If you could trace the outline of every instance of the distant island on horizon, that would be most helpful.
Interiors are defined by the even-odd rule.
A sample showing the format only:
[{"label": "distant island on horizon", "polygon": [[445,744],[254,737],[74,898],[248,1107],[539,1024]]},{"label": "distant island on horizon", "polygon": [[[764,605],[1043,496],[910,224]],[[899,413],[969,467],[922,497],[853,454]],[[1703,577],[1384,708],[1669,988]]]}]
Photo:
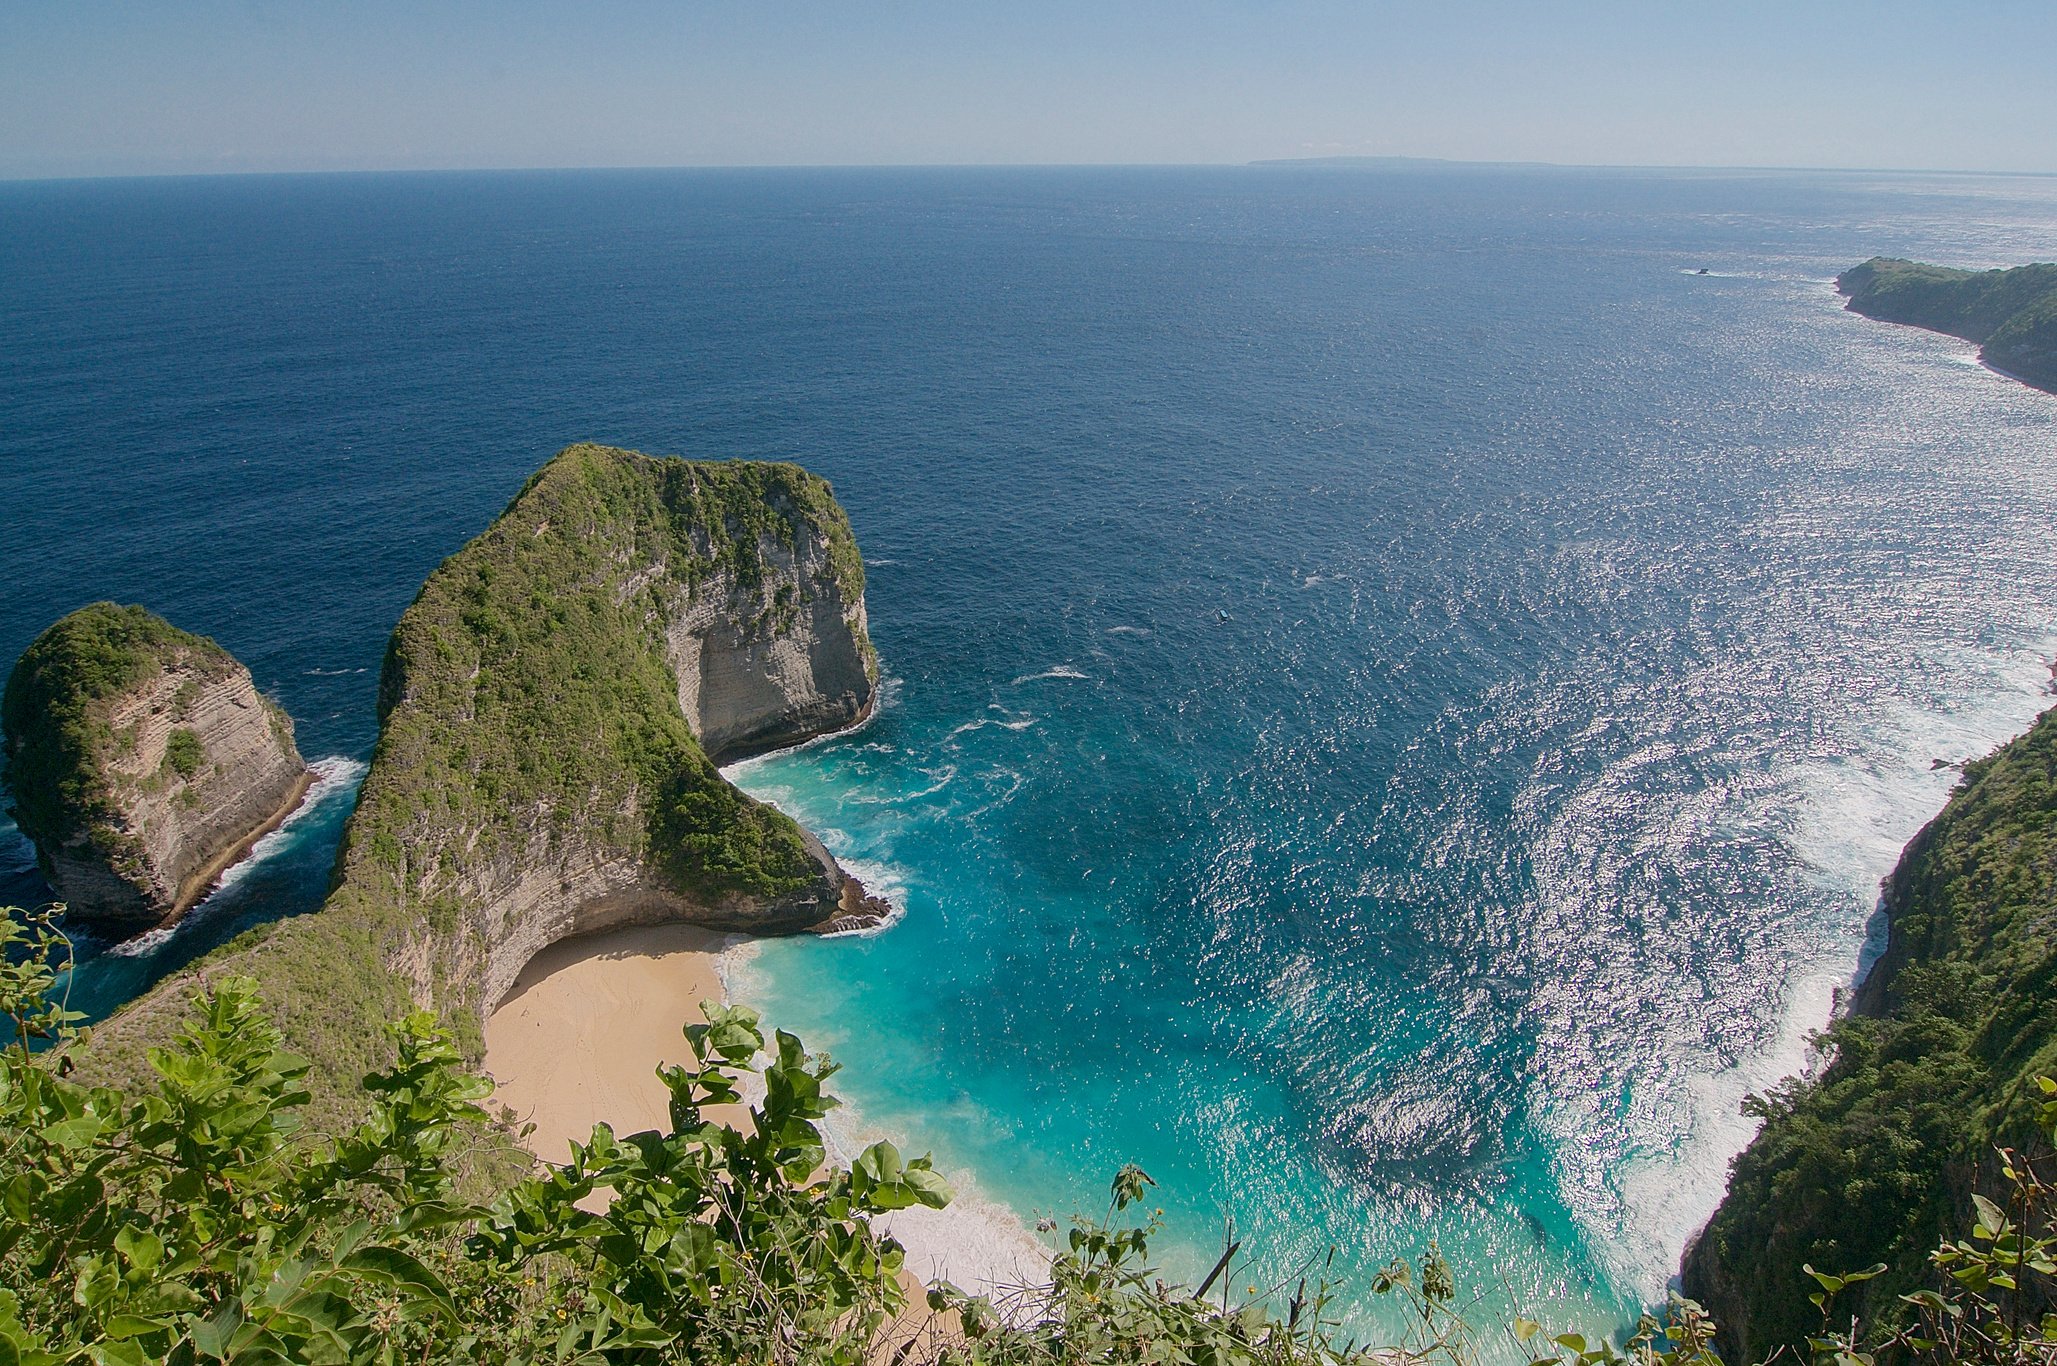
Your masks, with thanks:
[{"label": "distant island on horizon", "polygon": [[[347,502],[277,497],[294,522],[340,521],[387,563],[370,573],[316,539],[279,590],[176,523],[136,563],[179,563],[207,544],[212,600],[165,579],[162,608],[249,651],[249,665],[143,609],[97,603],[43,628],[0,709],[21,830],[52,871],[94,857],[71,911],[125,872],[168,892],[94,941],[172,923],[217,869],[145,854],[232,808],[235,859],[279,803],[223,801],[275,770],[303,788],[353,698],[377,730],[317,903],[165,964],[112,1014],[91,1020],[46,989],[79,964],[44,911],[0,924],[24,970],[12,1124],[40,1156],[0,1298],[0,1338],[181,1361],[255,1315],[298,1247],[368,1353],[378,1305],[406,1308],[422,1361],[539,1359],[576,1330],[599,1360],[962,1361],[921,1324],[977,1324],[990,1361],[1048,1366],[1096,1340],[1119,1362],[1136,1336],[1235,1366],[1385,1366],[1409,1321],[1497,1267],[1507,1286],[1471,1312],[1565,1366],[1623,1347],[1663,1366],[1767,1360],[1855,1313],[1875,1338],[1910,1326],[1937,1247],[2010,1190],[1975,1165],[1996,1144],[2057,1140],[2057,978],[2051,975],[2057,715],[2041,688],[2057,604],[2047,572],[2046,400],[1967,369],[1963,349],[1868,327],[1827,306],[1832,257],[1774,253],[1755,219],[1683,256],[1679,226],[1720,200],[1802,203],[1801,248],[1819,231],[1804,179],[1677,175],[1678,194],[1618,195],[1610,177],[1439,172],[1546,164],[1338,156],[1267,163],[1395,174],[994,177],[1010,202],[1044,180],[1055,217],[926,256],[890,216],[869,258],[836,226],[821,270],[763,226],[858,198],[832,177],[763,177],[739,250],[778,281],[603,341],[684,281],[739,281],[707,225],[646,285],[651,241],[704,186],[649,175],[650,217],[533,261],[520,238],[590,182],[506,204],[470,186],[534,265],[469,300],[488,346],[548,304],[595,314],[514,355],[506,390],[648,413],[688,382],[699,399],[764,387],[825,279],[944,281],[993,261],[1028,300],[1010,350],[995,339],[994,291],[792,354],[795,378],[872,346],[924,385],[962,365],[963,384],[871,410],[794,380],[763,403],[838,425],[731,438],[751,456],[798,449],[850,482],[879,558],[867,559],[826,475],[769,460],[690,460],[580,443],[515,476],[480,393],[436,390],[457,435],[418,420],[387,455],[327,481],[360,500],[369,469],[405,494],[363,530]],[[1975,273],[1876,257],[1839,278],[1852,311],[2041,355],[2048,265]],[[326,329],[317,357],[402,348],[375,396],[450,353],[448,337],[403,311],[416,277],[380,272],[363,334]],[[1057,1295],[991,1322],[968,1258],[995,1228],[1018,1237]],[[1126,209],[1158,180],[1180,198],[1027,274],[1049,226],[1077,223],[1082,184]],[[1797,812],[1848,838],[1841,796],[1860,764],[1879,773],[1852,872],[1794,836],[1738,838]],[[204,1146],[212,1202],[159,1202],[158,1168],[245,1117],[265,1162]],[[1220,1264],[1190,1211],[1218,1198],[1206,1165],[1231,1144],[1252,1166]],[[1435,354],[1460,320],[1509,338],[1507,388],[1469,400],[1475,356]],[[1299,1290],[1262,1292],[1264,1257],[1319,1240],[1343,1249]],[[598,381],[683,336],[707,364],[619,392]],[[1801,929],[1849,956],[1770,952],[1727,928],[1804,912]],[[1716,1077],[1703,1122],[1638,1128],[1629,1108]],[[287,318],[342,300],[324,238],[275,273],[315,287]],[[1289,206],[1250,274],[1219,243],[1267,198]],[[1851,678],[1926,715],[1966,696],[1947,728],[1886,729]],[[1670,265],[1741,258],[1772,263],[1751,285],[1681,281]],[[1830,1030],[1818,1071],[1761,1039],[1789,1019]],[[1809,790],[1736,806],[1719,784],[1801,768]],[[321,576],[381,635],[331,643]],[[1557,206],[1620,199],[1640,214],[1614,238]],[[118,1175],[87,1201],[41,1175],[105,1160]],[[1862,916],[1877,911],[1886,955],[1849,995]],[[194,347],[240,273],[207,282],[179,339]],[[1559,1189],[1578,1172],[1620,1195],[1611,1225]],[[1105,297],[1136,313],[1155,349],[1108,337]],[[871,565],[891,606],[882,667],[864,597]],[[216,1245],[251,1250],[231,1281],[189,1270]],[[1942,649],[1977,630],[2019,633],[1961,666]],[[1821,357],[1772,378],[1757,358],[1817,338]],[[1304,264],[1353,203],[1381,218]],[[451,198],[443,183],[375,187],[377,205]],[[1663,1278],[1610,1270],[1628,1228]],[[1694,1242],[1645,1214],[1654,1171]],[[1738,470],[1703,471],[1745,429],[1763,439]],[[1211,312],[1220,278],[1248,279],[1255,307]],[[1129,301],[1117,287],[1167,261],[1172,286]],[[1727,1198],[1705,1223],[1686,1196],[1727,1172]],[[1074,1228],[1042,1213],[1080,1187],[1096,1199]],[[276,1318],[286,1361],[328,1330]],[[1806,533],[1797,551],[1760,536],[1765,508]],[[1153,475],[1174,494],[1147,520],[1128,495]],[[71,568],[16,601],[45,603],[87,580]],[[1541,222],[1538,255],[1481,256]],[[1938,254],[1976,262],[1994,248],[1984,229]],[[467,221],[428,247],[501,242]],[[578,274],[596,243],[632,274]],[[331,211],[352,185],[286,188]],[[1104,1213],[1086,1164],[1118,1162]],[[870,726],[806,760],[777,751]],[[1643,307],[1590,309],[1597,280]],[[1299,1013],[1266,1013],[1290,971]],[[180,419],[240,460],[206,415]],[[503,397],[514,441],[537,416]],[[838,1065],[854,1103],[829,1123]],[[1892,250],[1870,215],[1847,235]],[[309,386],[278,365],[277,404]]]},{"label": "distant island on horizon", "polygon": [[1318,156],[1261,158],[1242,163],[1248,167],[1326,167],[1344,169],[1433,171],[1448,170],[1680,171],[1716,174],[1749,171],[1799,174],[1912,175],[2023,178],[2050,178],[2057,175],[2053,171],[1956,169],[1932,167],[1891,167],[1682,164],[1676,165],[1596,162],[1592,163],[1431,157],[1386,154],[1376,155],[1335,154]]}]

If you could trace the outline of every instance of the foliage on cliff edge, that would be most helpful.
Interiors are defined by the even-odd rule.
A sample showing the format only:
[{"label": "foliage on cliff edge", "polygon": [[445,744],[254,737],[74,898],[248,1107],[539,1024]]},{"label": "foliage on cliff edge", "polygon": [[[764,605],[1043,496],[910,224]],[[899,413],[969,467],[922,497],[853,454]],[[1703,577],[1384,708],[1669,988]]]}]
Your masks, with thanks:
[{"label": "foliage on cliff edge", "polygon": [[[950,1199],[929,1163],[877,1142],[844,1168],[830,1162],[819,1123],[838,1103],[824,1086],[836,1068],[783,1032],[768,1044],[751,1010],[703,1004],[707,1022],[683,1029],[691,1064],[658,1069],[670,1096],[668,1129],[619,1137],[603,1124],[564,1163],[506,1183],[506,1133],[486,1123],[491,1083],[472,1074],[429,1012],[410,1012],[388,1028],[394,1060],[363,1078],[355,1123],[331,1133],[305,1123],[307,1062],[287,1052],[251,978],[224,977],[193,998],[178,1034],[149,1054],[151,1085],[133,1092],[73,1081],[63,1045],[78,1020],[52,992],[71,962],[51,916],[5,911],[0,932],[0,1366],[174,1363],[764,1363],[768,1366],[1071,1366],[1126,1362],[1232,1366],[1478,1366],[1480,1345],[1450,1269],[1436,1253],[1387,1265],[1372,1290],[1404,1300],[1413,1323],[1400,1344],[1370,1351],[1335,1344],[1331,1287],[1316,1264],[1236,1303],[1236,1243],[1196,1291],[1165,1283],[1147,1264],[1154,1222],[1132,1216],[1153,1182],[1134,1166],[1117,1174],[1103,1219],[1078,1219],[1049,1264],[1049,1280],[993,1299],[907,1282],[904,1251],[873,1216]],[[2008,1152],[2003,1200],[1978,1199],[1971,1233],[1932,1254],[1942,1287],[1906,1297],[1918,1320],[1889,1344],[1923,1361],[2042,1366],[2057,1360],[2057,1316],[2026,1313],[2028,1287],[2057,1277],[2057,1190],[2033,1162]],[[1493,1335],[1533,1366],[1717,1366],[1713,1324],[1695,1303],[1676,1299],[1617,1346],[1516,1319]],[[1775,1358],[1832,1366],[1877,1366],[1838,1298],[1885,1268],[1838,1276],[1806,1268],[1820,1325],[1804,1348]],[[2038,1124],[2057,1138],[2057,1083],[2042,1080]],[[744,1106],[743,1074],[759,1072],[762,1102]]]},{"label": "foliage on cliff edge", "polygon": [[1917,326],[1980,343],[1985,361],[2038,387],[2057,392],[2057,264],[2036,264],[2009,269],[1972,272],[1889,258],[1875,258],[1840,275],[1838,284],[1853,310],[1878,319]]},{"label": "foliage on cliff edge", "polygon": [[[285,1051],[250,979],[224,979],[194,999],[177,1038],[151,1053],[152,1085],[133,1094],[67,1080],[60,1054],[34,1052],[32,1040],[65,1036],[73,1019],[51,995],[60,940],[48,922],[7,913],[0,1016],[11,1038],[0,1046],[0,1363],[142,1366],[146,1362],[331,1363],[871,1363],[1152,1361],[1287,1366],[1354,1359],[1329,1349],[1318,1303],[1301,1298],[1283,1324],[1259,1306],[1219,1307],[1149,1278],[1143,1228],[1083,1220],[1073,1232],[1032,1312],[1005,1318],[988,1302],[940,1285],[918,1299],[902,1278],[904,1250],[872,1221],[892,1209],[944,1206],[950,1195],[925,1158],[905,1159],[887,1142],[871,1145],[846,1168],[829,1162],[819,1123],[838,1102],[824,1088],[835,1067],[783,1032],[767,1041],[752,1011],[706,1006],[708,1022],[683,1030],[692,1063],[659,1071],[670,1094],[669,1129],[619,1137],[602,1124],[568,1160],[496,1190],[467,1190],[491,1085],[465,1071],[449,1039],[423,1011],[390,1026],[396,1061],[363,1079],[364,1118],[336,1136],[303,1125],[307,1063]],[[1112,1211],[1127,1211],[1150,1183],[1132,1167],[1116,1178]],[[742,1108],[742,1076],[758,1073],[763,1100]]]},{"label": "foliage on cliff edge", "polygon": [[1974,1193],[1990,1196],[2004,1183],[1994,1146],[2024,1145],[2034,1136],[2041,1075],[2057,1072],[2057,710],[2016,740],[1965,768],[1963,782],[1947,806],[1909,846],[1886,891],[1890,946],[1864,988],[1857,1013],[1834,1024],[1821,1039],[1832,1060],[1817,1080],[1792,1080],[1752,1103],[1765,1127],[1734,1165],[1728,1194],[1687,1266],[1687,1288],[1725,1310],[1753,1353],[1802,1339],[1817,1323],[1801,1268],[1887,1265],[1887,1272],[1853,1292],[1851,1307],[1872,1320],[1908,1312],[1897,1298],[1927,1279],[1926,1255],[1946,1232],[1970,1222]]}]

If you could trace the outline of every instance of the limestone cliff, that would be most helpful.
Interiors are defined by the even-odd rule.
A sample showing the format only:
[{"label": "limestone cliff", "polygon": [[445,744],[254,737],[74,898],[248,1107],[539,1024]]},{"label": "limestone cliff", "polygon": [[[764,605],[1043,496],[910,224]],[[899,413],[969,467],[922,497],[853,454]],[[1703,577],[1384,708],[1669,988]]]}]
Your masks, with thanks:
[{"label": "limestone cliff", "polygon": [[491,528],[435,571],[394,632],[382,682],[382,737],[339,863],[340,895],[413,908],[399,957],[418,998],[477,1013],[496,1004],[535,950],[569,934],[669,918],[759,933],[818,928],[842,914],[847,878],[814,840],[777,811],[750,800],[720,777],[713,764],[851,725],[870,710],[875,666],[865,629],[861,566],[847,522],[823,482],[790,465],[664,461],[607,448],[572,447],[537,476]]},{"label": "limestone cliff", "polygon": [[[573,446],[533,477],[496,521],[432,574],[393,632],[381,677],[379,741],[339,853],[333,892],[321,912],[278,925],[201,966],[257,974],[296,1048],[345,1077],[376,1056],[379,1022],[409,1000],[437,1007],[469,1041],[534,952],[557,939],[618,925],[674,920],[768,934],[860,924],[883,910],[794,822],[729,785],[714,764],[857,723],[874,703],[876,664],[865,628],[862,563],[847,521],[826,483],[792,465],[664,460],[597,446]],[[172,981],[112,1020],[95,1047],[104,1057],[151,1033],[150,1019],[191,985]]]},{"label": "limestone cliff", "polygon": [[0,711],[16,819],[36,847],[42,871],[74,915],[118,929],[144,929],[182,915],[256,836],[289,813],[307,789],[307,775],[284,712],[256,691],[250,672],[212,641],[180,631],[142,608],[99,602],[69,614],[38,637],[12,671]]}]

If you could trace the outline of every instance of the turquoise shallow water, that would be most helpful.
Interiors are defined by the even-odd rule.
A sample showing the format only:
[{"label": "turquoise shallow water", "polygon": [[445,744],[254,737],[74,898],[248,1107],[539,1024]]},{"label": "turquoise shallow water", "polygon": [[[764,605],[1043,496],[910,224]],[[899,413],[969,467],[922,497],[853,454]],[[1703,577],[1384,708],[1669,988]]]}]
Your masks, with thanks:
[{"label": "turquoise shallow water", "polygon": [[[1338,173],[1225,171],[849,172],[350,177],[0,187],[8,336],[0,475],[14,539],[0,653],[92,596],[140,599],[237,650],[295,714],[309,755],[367,758],[382,639],[429,567],[477,530],[559,444],[586,437],[681,454],[797,457],[833,479],[863,542],[888,699],[864,731],[739,771],[898,896],[906,916],[877,937],[766,944],[737,979],[779,1021],[835,1053],[860,1121],[926,1148],[1014,1219],[1100,1208],[1106,1177],[1132,1159],[1159,1179],[1168,1267],[1203,1272],[1231,1218],[1267,1275],[1335,1248],[1353,1325],[1391,1324],[1364,1288],[1374,1265],[1437,1239],[1465,1282],[1604,1328],[1657,1294],[1743,1136],[1736,1100],[1791,1068],[1858,963],[1879,875],[1953,780],[1947,767],[2021,727],[2045,699],[2057,584],[2048,571],[2057,403],[1966,364],[1970,347],[1841,313],[1827,278],[1875,252],[1989,265],[2057,254],[2057,187],[2045,180],[1509,171]],[[190,930],[121,955],[93,946],[79,985],[104,1009],[242,922],[317,905],[350,785],[348,781]],[[41,895],[13,842],[0,895]],[[942,1231],[957,1248],[993,1235],[990,1221]]]}]

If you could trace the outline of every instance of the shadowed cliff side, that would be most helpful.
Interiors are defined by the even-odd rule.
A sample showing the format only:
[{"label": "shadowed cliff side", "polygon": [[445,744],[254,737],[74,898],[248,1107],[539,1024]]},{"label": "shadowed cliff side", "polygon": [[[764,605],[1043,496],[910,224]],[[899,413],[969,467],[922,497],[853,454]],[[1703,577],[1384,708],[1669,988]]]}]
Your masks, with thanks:
[{"label": "shadowed cliff side", "polygon": [[1838,276],[1837,289],[1849,298],[1847,308],[1876,319],[1921,327],[1981,344],[1980,360],[2037,388],[2057,393],[2057,264],[2033,264],[2012,269],[1971,272],[1889,258],[1875,258]]},{"label": "shadowed cliff side", "polygon": [[437,1008],[476,1055],[481,1022],[535,951],[560,938],[621,925],[670,921],[780,934],[863,920],[880,909],[797,824],[728,784],[708,750],[728,759],[851,725],[870,710],[877,670],[864,622],[862,566],[849,526],[826,483],[791,465],[663,460],[603,447],[573,446],[534,476],[492,526],[433,573],[392,634],[380,686],[381,735],[337,859],[334,888],[321,912],[256,931],[154,990],[101,1027],[83,1056],[89,1069],[126,1077],[200,976],[234,969],[260,978],[293,1047],[316,1062],[316,1075],[348,1084],[384,1053],[377,1023],[411,1000]]},{"label": "shadowed cliff side", "polygon": [[310,781],[285,713],[257,691],[249,671],[215,642],[178,629],[142,607],[100,602],[70,613],[37,636],[10,675],[0,712],[16,820],[35,845],[40,869],[75,917],[127,933],[175,920],[207,893],[225,867],[298,804]]},{"label": "shadowed cliff side", "polygon": [[2023,736],[1965,768],[1964,780],[1943,811],[1911,841],[1884,890],[1890,945],[1856,997],[1852,1014],[1831,1026],[1824,1040],[1833,1060],[1816,1080],[1792,1079],[1748,1106],[1766,1120],[1757,1138],[1734,1162],[1727,1197],[1683,1262],[1684,1288],[1722,1324],[1726,1360],[1758,1360],[1776,1346],[1798,1342],[1820,1325],[1803,1265],[1838,1273],[1886,1262],[1888,1273],[1851,1289],[1837,1307],[1875,1322],[1907,1313],[1897,1296],[1929,1281],[1926,1255],[1945,1234],[1971,1226],[1973,1194],[2000,1193],[1994,1144],[2026,1145],[2032,1137],[2036,1076],[2057,1073],[2057,709]]}]

